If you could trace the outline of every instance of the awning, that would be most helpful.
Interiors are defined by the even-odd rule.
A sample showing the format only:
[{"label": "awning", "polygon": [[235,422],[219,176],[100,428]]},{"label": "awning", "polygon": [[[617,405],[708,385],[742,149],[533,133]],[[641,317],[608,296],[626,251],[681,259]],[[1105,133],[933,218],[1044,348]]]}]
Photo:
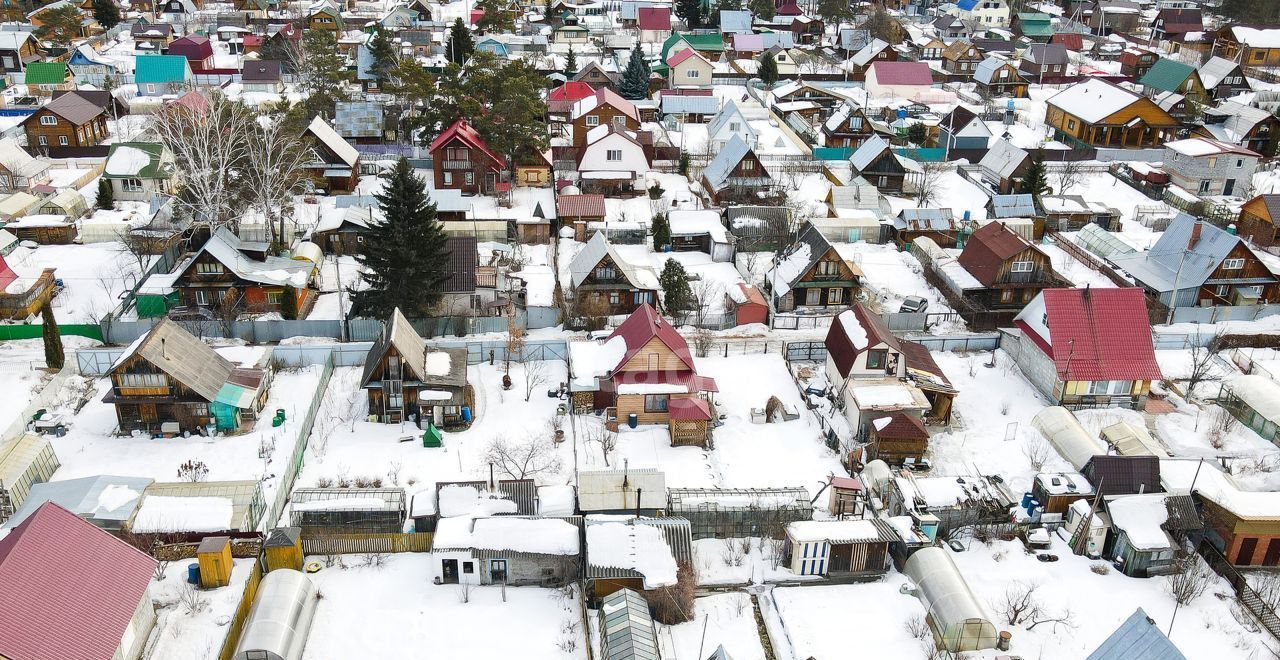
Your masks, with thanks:
[{"label": "awning", "polygon": [[668,410],[671,421],[710,421],[712,418],[708,402],[703,399],[695,397],[684,397],[682,398],[673,398],[668,401]]}]

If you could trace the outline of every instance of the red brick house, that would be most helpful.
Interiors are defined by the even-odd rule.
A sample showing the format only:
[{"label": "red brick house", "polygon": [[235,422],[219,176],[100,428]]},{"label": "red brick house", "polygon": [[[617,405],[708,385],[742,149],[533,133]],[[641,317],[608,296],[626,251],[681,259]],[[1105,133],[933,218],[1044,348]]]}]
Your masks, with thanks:
[{"label": "red brick house", "polygon": [[477,131],[464,119],[458,119],[432,142],[428,150],[431,156],[434,175],[434,188],[439,189],[458,189],[466,194],[489,193],[494,191],[502,180],[506,167],[505,159],[491,150]]}]

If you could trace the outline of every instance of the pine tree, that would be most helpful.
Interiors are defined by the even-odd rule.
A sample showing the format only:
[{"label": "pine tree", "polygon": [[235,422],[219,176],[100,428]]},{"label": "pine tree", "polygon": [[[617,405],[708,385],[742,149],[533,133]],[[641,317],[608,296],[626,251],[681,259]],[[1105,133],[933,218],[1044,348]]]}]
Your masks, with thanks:
[{"label": "pine tree", "polygon": [[693,308],[693,295],[688,279],[688,275],[682,264],[674,259],[668,259],[660,276],[660,281],[664,294],[664,307],[668,314],[673,316]]},{"label": "pine tree", "polygon": [[483,11],[483,15],[476,21],[476,27],[483,33],[491,32],[502,33],[515,31],[515,19],[507,0],[478,0],[475,5],[476,9]]},{"label": "pine tree", "polygon": [[749,0],[748,7],[756,18],[768,21],[773,19],[776,14],[775,0]]},{"label": "pine tree", "polygon": [[41,24],[34,32],[37,38],[42,41],[49,41],[59,46],[68,47],[75,41],[80,38],[83,30],[83,19],[81,10],[75,4],[68,4],[48,9],[41,13],[40,18]]},{"label": "pine tree", "polygon": [[666,214],[659,213],[653,216],[651,224],[651,231],[654,251],[662,251],[666,245],[670,244],[670,226]]},{"label": "pine tree", "polygon": [[1046,172],[1043,157],[1038,154],[1030,166],[1020,185],[1019,192],[1023,194],[1039,195],[1043,194],[1047,187]]},{"label": "pine tree", "polygon": [[297,295],[297,290],[291,286],[286,286],[281,297],[281,306],[280,315],[285,320],[297,320],[298,316]]},{"label": "pine tree", "polygon": [[566,56],[564,75],[567,77],[572,78],[577,72],[577,63],[576,54],[571,45]]},{"label": "pine tree", "polygon": [[649,94],[649,68],[644,60],[638,44],[632,51],[623,75],[620,87],[620,95],[629,100],[639,100],[647,98]]},{"label": "pine tree", "polygon": [[684,21],[688,28],[693,29],[700,27],[703,22],[703,10],[701,0],[676,0],[675,9],[677,16]]},{"label": "pine tree", "polygon": [[114,0],[93,0],[92,5],[93,13],[95,21],[100,24],[103,28],[109,30],[121,22],[121,14],[120,9]]},{"label": "pine tree", "polygon": [[825,21],[829,24],[838,25],[840,21],[851,19],[853,16],[852,3],[847,2],[847,0],[819,0],[816,13]]},{"label": "pine tree", "polygon": [[46,364],[49,369],[62,369],[65,361],[65,355],[58,325],[54,316],[50,301],[46,301],[41,310],[43,328],[42,332],[43,336]]},{"label": "pine tree", "polygon": [[381,27],[375,27],[372,38],[368,41],[367,45],[372,61],[369,73],[380,83],[384,83],[389,80],[396,67],[398,60],[396,48],[389,37]]},{"label": "pine tree", "polygon": [[361,276],[365,289],[352,291],[352,315],[385,319],[397,307],[409,318],[425,318],[440,299],[442,285],[447,278],[448,250],[444,231],[436,216],[436,205],[428,198],[424,181],[416,175],[406,159],[400,158],[382,191],[375,196],[385,219],[364,232],[365,250],[355,258],[365,271]]},{"label": "pine tree", "polygon": [[474,49],[474,41],[470,31],[463,22],[461,18],[457,18],[450,28],[450,34],[447,54],[449,61],[461,65],[469,58]]},{"label": "pine tree", "polygon": [[96,201],[96,206],[100,209],[108,210],[114,208],[114,191],[109,180],[101,177],[99,180]]},{"label": "pine tree", "polygon": [[764,82],[766,86],[771,88],[779,79],[779,75],[777,63],[772,53],[767,52],[762,56],[758,72],[758,77]]},{"label": "pine tree", "polygon": [[307,30],[303,38],[303,47],[305,55],[300,71],[301,87],[306,94],[303,104],[309,117],[320,115],[332,118],[336,102],[348,99],[345,84],[347,78],[345,57],[339,54],[336,39],[331,31],[323,30]]}]

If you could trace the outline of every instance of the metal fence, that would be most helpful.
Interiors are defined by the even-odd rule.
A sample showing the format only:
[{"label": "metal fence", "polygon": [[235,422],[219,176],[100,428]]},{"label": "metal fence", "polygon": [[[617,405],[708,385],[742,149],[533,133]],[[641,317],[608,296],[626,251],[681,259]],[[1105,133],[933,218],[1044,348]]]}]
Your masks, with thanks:
[{"label": "metal fence", "polygon": [[824,342],[787,342],[785,349],[785,357],[788,362],[818,362],[825,361],[827,356],[827,350]]},{"label": "metal fence", "polygon": [[770,328],[775,329],[801,330],[810,329],[819,329],[829,327],[835,315],[824,316],[775,313],[770,316]]},{"label": "metal fence", "polygon": [[263,532],[276,526],[291,496],[294,484],[304,462],[305,454],[316,417],[323,402],[326,390],[334,368],[333,356],[330,354],[324,365],[319,382],[312,397],[311,403],[298,431],[293,453],[281,479],[276,496],[269,513],[262,523]]},{"label": "metal fence", "polygon": [[1000,347],[1001,334],[997,332],[957,335],[933,335],[911,334],[904,336],[906,340],[920,344],[924,346],[931,351],[950,352],[991,351]]}]

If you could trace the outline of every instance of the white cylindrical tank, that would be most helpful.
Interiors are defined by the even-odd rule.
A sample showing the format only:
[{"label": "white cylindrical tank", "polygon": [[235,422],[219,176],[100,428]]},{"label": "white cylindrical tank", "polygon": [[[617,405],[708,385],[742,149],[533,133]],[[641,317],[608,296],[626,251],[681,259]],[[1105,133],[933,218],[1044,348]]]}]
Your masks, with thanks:
[{"label": "white cylindrical tank", "polygon": [[296,260],[302,260],[309,261],[316,264],[320,264],[323,260],[323,253],[320,247],[314,243],[309,241],[304,241],[299,244],[293,253],[292,258]]},{"label": "white cylindrical tank", "polygon": [[246,620],[233,660],[301,660],[318,600],[317,590],[309,578],[301,572],[290,569],[277,569],[269,573],[262,579],[257,596]]}]

